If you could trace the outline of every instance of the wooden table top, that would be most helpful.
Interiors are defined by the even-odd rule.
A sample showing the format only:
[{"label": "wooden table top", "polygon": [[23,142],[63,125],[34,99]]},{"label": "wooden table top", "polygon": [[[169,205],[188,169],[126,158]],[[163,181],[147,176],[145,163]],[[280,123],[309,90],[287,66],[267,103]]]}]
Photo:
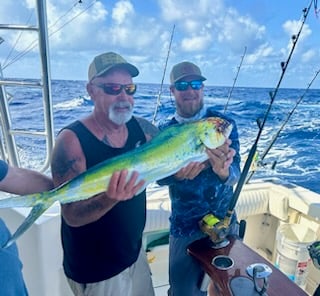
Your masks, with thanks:
[{"label": "wooden table top", "polygon": [[[289,295],[302,296],[309,295],[293,282],[283,273],[269,262],[238,239],[229,238],[230,244],[224,248],[218,249],[212,248],[207,238],[193,242],[188,248],[189,254],[196,258],[210,277],[212,282],[209,286],[209,296],[237,296],[238,293],[233,294],[230,287],[230,281],[235,278],[240,277],[243,279],[253,279],[247,274],[246,270],[247,266],[256,263],[262,263],[267,265],[272,269],[272,273],[269,277],[268,282],[267,295],[270,296]],[[212,260],[219,255],[228,256],[233,259],[234,265],[230,268],[226,270],[220,270],[211,264]],[[257,295],[255,292],[246,295],[248,295]],[[243,292],[238,295],[245,295]]]}]

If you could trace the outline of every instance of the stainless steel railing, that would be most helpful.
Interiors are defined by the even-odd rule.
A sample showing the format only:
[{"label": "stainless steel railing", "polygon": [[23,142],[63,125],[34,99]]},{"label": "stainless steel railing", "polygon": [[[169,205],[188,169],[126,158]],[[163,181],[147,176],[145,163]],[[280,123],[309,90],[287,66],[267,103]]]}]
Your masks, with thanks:
[{"label": "stainless steel railing", "polygon": [[[38,25],[36,26],[5,24],[0,24],[0,30],[17,30],[36,31],[38,38],[39,53],[41,68],[41,76],[37,82],[26,82],[25,79],[21,80],[9,80],[3,78],[1,64],[0,67],[0,115],[1,141],[0,150],[1,158],[6,160],[13,165],[20,166],[20,158],[16,143],[15,137],[18,135],[22,135],[34,137],[44,137],[46,144],[46,151],[45,158],[38,168],[39,171],[43,171],[47,170],[50,164],[50,157],[54,142],[54,133],[53,116],[51,90],[51,83],[50,68],[48,35],[46,9],[46,0],[37,0],[37,13]],[[8,86],[38,88],[42,90],[44,122],[44,131],[33,131],[27,127],[17,130],[13,129],[11,119],[11,103],[15,98],[10,96],[6,89]],[[1,37],[2,43],[4,41]]]}]

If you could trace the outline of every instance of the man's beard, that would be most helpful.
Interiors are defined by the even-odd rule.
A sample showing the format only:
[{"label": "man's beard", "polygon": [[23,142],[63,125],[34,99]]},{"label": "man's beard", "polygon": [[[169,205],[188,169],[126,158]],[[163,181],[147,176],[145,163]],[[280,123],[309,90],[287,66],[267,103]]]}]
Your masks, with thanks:
[{"label": "man's beard", "polygon": [[176,112],[181,116],[185,118],[191,118],[199,113],[199,111],[203,108],[204,104],[203,98],[199,100],[201,101],[193,101],[192,104],[189,104],[190,102],[178,104],[180,103],[176,102]]},{"label": "man's beard", "polygon": [[[109,117],[112,122],[118,125],[121,125],[126,123],[131,119],[133,112],[133,106],[128,102],[116,102],[110,106],[109,111]],[[118,112],[117,113],[116,108],[128,108],[128,111],[126,112]]]}]

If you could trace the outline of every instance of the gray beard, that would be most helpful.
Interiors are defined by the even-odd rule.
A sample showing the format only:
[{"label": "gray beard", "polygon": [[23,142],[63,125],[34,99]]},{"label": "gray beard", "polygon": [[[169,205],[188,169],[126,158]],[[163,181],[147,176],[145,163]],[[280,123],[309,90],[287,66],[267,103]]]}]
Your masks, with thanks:
[{"label": "gray beard", "polygon": [[132,107],[130,104],[130,109],[128,112],[124,113],[118,113],[114,112],[114,106],[111,107],[109,111],[109,117],[112,122],[118,125],[122,125],[128,122],[132,117],[133,113]]}]

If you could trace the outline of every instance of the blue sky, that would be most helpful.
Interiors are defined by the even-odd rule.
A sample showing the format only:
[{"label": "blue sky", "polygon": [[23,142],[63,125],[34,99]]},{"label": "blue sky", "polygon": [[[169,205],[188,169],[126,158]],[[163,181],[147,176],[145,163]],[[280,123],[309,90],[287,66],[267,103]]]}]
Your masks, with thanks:
[{"label": "blue sky", "polygon": [[[311,2],[306,0],[159,0],[142,1],[140,0],[102,1],[82,0],[82,5],[78,1],[60,0],[47,0],[47,11],[50,36],[50,58],[52,79],[86,80],[88,66],[94,56],[105,51],[114,51],[121,54],[140,69],[140,75],[134,80],[138,82],[161,83],[173,28],[175,28],[164,81],[168,84],[170,68],[176,63],[186,60],[192,61],[200,66],[204,75],[208,78],[207,85],[232,85],[245,50],[246,51],[236,84],[238,86],[275,87],[281,74],[280,63],[286,60],[292,47],[291,36],[298,33],[301,25],[303,7],[307,8]],[[283,80],[282,87],[296,87],[305,88],[320,67],[320,17],[316,16],[313,3]],[[25,50],[35,38],[34,33],[22,33],[17,44],[18,33],[14,31],[0,31],[0,35],[5,41],[0,46],[0,61],[4,68],[3,72],[5,76],[13,77],[38,78],[39,65],[36,59],[36,48],[30,51],[16,62],[7,64],[14,57]],[[2,23],[24,24],[29,18],[31,24],[36,24],[36,16],[33,9],[36,0],[1,0],[0,19]],[[320,88],[320,82],[314,81],[313,88]]]}]

